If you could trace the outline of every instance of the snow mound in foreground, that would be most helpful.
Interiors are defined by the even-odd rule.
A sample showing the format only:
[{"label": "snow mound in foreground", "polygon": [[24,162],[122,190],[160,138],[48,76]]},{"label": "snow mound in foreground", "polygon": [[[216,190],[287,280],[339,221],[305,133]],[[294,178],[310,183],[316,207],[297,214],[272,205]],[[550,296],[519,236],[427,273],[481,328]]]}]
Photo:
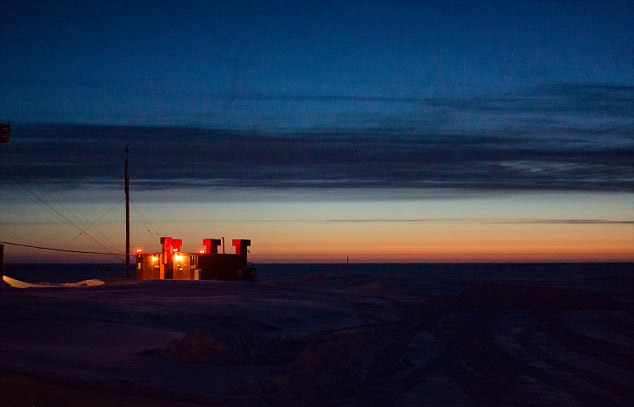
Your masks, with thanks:
[{"label": "snow mound in foreground", "polygon": [[104,281],[96,279],[92,279],[71,283],[51,284],[53,283],[31,283],[22,281],[6,276],[3,276],[3,281],[13,288],[44,288],[67,287],[88,287],[104,285]]}]

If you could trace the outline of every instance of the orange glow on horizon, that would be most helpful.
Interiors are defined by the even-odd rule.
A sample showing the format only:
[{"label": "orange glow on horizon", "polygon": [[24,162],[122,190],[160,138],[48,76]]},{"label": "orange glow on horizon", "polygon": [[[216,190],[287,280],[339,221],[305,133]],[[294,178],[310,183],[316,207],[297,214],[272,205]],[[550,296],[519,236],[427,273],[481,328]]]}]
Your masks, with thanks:
[{"label": "orange glow on horizon", "polygon": [[[196,203],[174,206],[161,203],[148,203],[145,208],[147,217],[153,221],[155,227],[169,235],[183,237],[168,246],[166,256],[178,252],[199,253],[201,238],[211,235],[249,238],[252,242],[248,259],[253,262],[345,262],[348,255],[351,262],[561,262],[634,261],[634,222],[631,209],[634,202],[634,194],[571,194],[563,193],[541,194],[524,193],[459,200],[397,200],[389,201],[259,202],[237,205],[233,201],[226,203]],[[36,205],[24,204],[28,218],[14,206],[4,205],[0,218],[4,220],[2,240],[54,247],[51,235],[62,241],[74,239],[75,231],[62,224],[52,223],[39,212]],[[13,246],[5,246],[5,262],[119,262],[121,257],[85,255],[35,250]],[[157,238],[147,234],[143,224],[132,222],[133,247],[152,253],[164,252]],[[108,244],[114,252],[124,252],[122,218],[100,226],[102,234],[113,238]],[[71,246],[73,250],[101,251],[92,240],[77,237]],[[221,244],[219,239],[208,239],[209,250]],[[38,222],[28,223],[37,214]]]},{"label": "orange glow on horizon", "polygon": [[[397,231],[375,230],[371,232],[357,233],[353,230],[341,230],[338,240],[325,238],[319,240],[317,230],[311,244],[284,241],[278,246],[254,239],[253,261],[274,262],[344,262],[348,255],[352,261],[361,262],[527,262],[634,261],[634,234],[631,225],[560,225],[547,225],[449,225],[401,226]],[[293,247],[285,252],[285,247]]]}]

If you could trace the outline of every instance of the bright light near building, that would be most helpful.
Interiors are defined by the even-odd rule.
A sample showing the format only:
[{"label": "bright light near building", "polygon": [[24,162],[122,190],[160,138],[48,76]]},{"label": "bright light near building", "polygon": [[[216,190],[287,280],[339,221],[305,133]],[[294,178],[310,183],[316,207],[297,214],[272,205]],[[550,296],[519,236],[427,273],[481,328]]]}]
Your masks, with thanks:
[{"label": "bright light near building", "polygon": [[136,253],[141,253],[142,252],[142,248],[137,248],[136,251]]},{"label": "bright light near building", "polygon": [[153,262],[157,261],[158,259],[158,257],[156,256],[152,256],[151,259]]},{"label": "bright light near building", "polygon": [[199,250],[200,255],[201,254],[204,254],[205,252],[205,250],[203,249],[201,250]]},{"label": "bright light near building", "polygon": [[182,258],[182,255],[178,254],[176,254],[175,257],[176,260],[180,262]]}]

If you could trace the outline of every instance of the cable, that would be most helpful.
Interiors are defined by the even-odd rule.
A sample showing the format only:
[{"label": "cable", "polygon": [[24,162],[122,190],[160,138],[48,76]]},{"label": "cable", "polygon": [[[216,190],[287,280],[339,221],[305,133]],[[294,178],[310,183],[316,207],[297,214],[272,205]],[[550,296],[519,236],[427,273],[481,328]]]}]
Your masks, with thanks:
[{"label": "cable", "polygon": [[[79,237],[88,229],[91,227],[105,216],[111,212],[114,208],[124,200],[124,198],[123,198],[117,202],[113,205],[104,213],[92,222],[89,224],[78,234],[65,244],[66,245],[70,244],[71,243]],[[109,250],[113,250],[111,249],[109,248]]]},{"label": "cable", "polygon": [[61,219],[67,222],[82,233],[83,233],[94,242],[106,250],[112,251],[112,249],[108,247],[90,234],[83,229],[72,220],[70,219],[46,201],[24,185],[11,180],[8,180],[15,185],[24,190],[31,199],[41,207],[50,211],[56,216]]},{"label": "cable", "polygon": [[[64,249],[45,247],[40,246],[30,245],[19,243],[4,241],[0,241],[0,243],[15,246],[31,248],[35,249],[52,251],[65,252],[87,254],[103,255],[118,256],[125,256],[125,254],[115,253],[98,252],[90,251],[84,251],[78,250]],[[130,256],[134,256],[132,253]]]},{"label": "cable", "polygon": [[139,217],[144,226],[144,227],[146,230],[150,235],[150,236],[154,237],[147,224],[144,220],[138,209],[137,209],[135,205],[132,205],[133,208]]},{"label": "cable", "polygon": [[133,203],[132,202],[132,206],[136,213],[138,214],[146,229],[151,236],[154,237],[154,236],[150,230],[150,228],[153,230],[156,235],[156,236],[160,237],[161,236],[157,230],[152,225],[147,218],[143,215],[138,207]]},{"label": "cable", "polygon": [[84,234],[97,243],[106,250],[113,252],[115,251],[107,241],[107,240],[100,231],[96,229],[90,233],[86,231],[97,221],[90,223],[89,219],[75,206],[69,201],[70,210],[61,200],[59,200],[47,190],[37,183],[32,183],[35,187],[43,192],[50,197],[51,201],[61,207],[61,209],[65,210],[67,215],[77,224],[76,228],[82,227],[78,236]]}]

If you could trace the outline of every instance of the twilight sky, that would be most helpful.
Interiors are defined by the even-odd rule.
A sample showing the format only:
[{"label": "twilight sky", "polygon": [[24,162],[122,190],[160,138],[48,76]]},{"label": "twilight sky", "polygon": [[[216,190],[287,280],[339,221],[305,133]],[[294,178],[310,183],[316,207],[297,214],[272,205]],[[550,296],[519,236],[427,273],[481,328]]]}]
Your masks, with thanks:
[{"label": "twilight sky", "polygon": [[[134,245],[149,250],[158,249],[158,234],[183,238],[185,250],[197,251],[204,237],[251,238],[253,261],[375,261],[473,261],[634,260],[634,25],[634,5],[631,1],[387,2],[363,1],[317,2],[3,1],[0,5],[0,120],[13,122],[12,141],[0,146],[0,240],[73,249],[123,252],[122,170],[124,145],[130,144]],[[116,257],[66,255],[9,247],[6,261],[116,261]]]}]

